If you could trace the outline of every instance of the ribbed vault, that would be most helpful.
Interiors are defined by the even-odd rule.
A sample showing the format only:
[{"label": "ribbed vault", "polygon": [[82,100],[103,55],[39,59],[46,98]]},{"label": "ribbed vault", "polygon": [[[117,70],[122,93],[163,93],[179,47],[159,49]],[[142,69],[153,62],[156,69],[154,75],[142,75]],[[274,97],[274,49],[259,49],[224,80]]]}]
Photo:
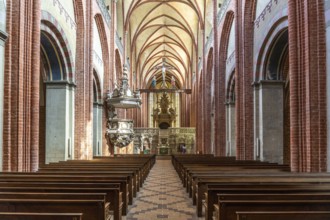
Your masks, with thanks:
[{"label": "ribbed vault", "polygon": [[190,85],[186,79],[191,79],[192,69],[197,56],[198,43],[200,30],[204,30],[204,19],[205,7],[212,0],[137,0],[131,1],[125,0],[121,0],[117,2],[121,5],[124,21],[124,28],[127,32],[127,42],[129,50],[127,55],[131,57],[131,66],[137,75],[137,86],[141,88],[147,88],[150,84],[151,79],[156,75],[157,81],[161,81],[161,69],[156,69],[153,67],[162,65],[164,57],[167,65],[173,67],[166,71],[166,80],[169,81],[173,75],[180,87],[186,87]]}]

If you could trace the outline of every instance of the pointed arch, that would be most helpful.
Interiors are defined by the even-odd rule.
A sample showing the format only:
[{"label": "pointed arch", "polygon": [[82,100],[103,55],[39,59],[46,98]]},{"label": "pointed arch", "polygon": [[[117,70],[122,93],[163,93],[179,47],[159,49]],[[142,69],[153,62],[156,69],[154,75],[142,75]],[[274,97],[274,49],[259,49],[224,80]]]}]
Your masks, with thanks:
[{"label": "pointed arch", "polygon": [[227,58],[230,34],[235,15],[234,11],[228,11],[225,16],[222,30],[219,42],[219,51],[218,49],[219,64],[220,68],[218,73],[216,73],[215,88],[215,130],[217,134],[215,138],[215,151],[216,155],[222,156],[226,155],[226,122],[226,106],[223,104],[226,103],[226,62]]},{"label": "pointed arch", "polygon": [[94,17],[96,23],[100,38],[102,50],[102,58],[104,66],[104,77],[103,86],[100,88],[109,88],[110,86],[110,81],[111,81],[113,77],[110,73],[110,69],[109,62],[110,58],[109,57],[109,50],[107,38],[105,28],[104,22],[103,18],[101,14],[96,14]]},{"label": "pointed arch", "polygon": [[[70,82],[74,82],[74,77],[75,67],[71,49],[69,45],[67,36],[66,36],[64,31],[59,22],[50,13],[46,11],[41,11],[41,41],[42,51],[47,59],[49,65],[59,66],[57,67],[61,69],[61,76],[54,76],[56,80],[66,80]],[[47,54],[47,49],[57,55],[55,58],[54,56],[48,57]],[[49,76],[48,81],[53,77]]]}]

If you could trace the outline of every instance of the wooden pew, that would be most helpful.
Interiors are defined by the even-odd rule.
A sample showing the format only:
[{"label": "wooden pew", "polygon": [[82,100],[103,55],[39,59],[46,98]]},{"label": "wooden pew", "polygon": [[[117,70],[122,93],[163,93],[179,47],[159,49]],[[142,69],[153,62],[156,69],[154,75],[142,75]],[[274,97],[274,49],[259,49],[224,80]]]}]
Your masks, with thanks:
[{"label": "wooden pew", "polygon": [[[142,185],[146,177],[146,175],[142,176],[139,172],[135,173],[141,168],[141,166],[133,165],[124,165],[118,166],[118,164],[113,165],[108,163],[107,160],[102,160],[102,162],[98,161],[88,161],[90,162],[84,161],[72,161],[57,163],[50,164],[42,167],[39,171],[40,172],[45,172],[52,171],[50,172],[58,171],[81,170],[85,171],[86,170],[91,172],[92,171],[96,170],[103,171],[107,170],[108,171],[114,171],[111,173],[126,173],[133,172],[133,186],[131,191],[130,189],[130,193],[131,197],[129,201],[131,205],[132,201],[132,198],[136,196],[136,193]],[[109,161],[113,161],[109,159]]]},{"label": "wooden pew", "polygon": [[[100,170],[94,171],[89,171],[82,168],[83,169],[79,169],[71,170],[70,169],[64,170],[60,169],[52,170],[46,170],[48,171],[42,170],[37,172],[38,174],[47,175],[70,175],[74,176],[79,175],[102,176],[111,178],[112,177],[121,177],[128,178],[128,205],[132,205],[133,201],[133,197],[137,196],[136,195],[136,187],[137,183],[136,181],[136,177],[133,172],[129,171],[108,171],[107,169],[103,170],[102,167]],[[27,173],[22,173],[25,174],[29,174]]]},{"label": "wooden pew", "polygon": [[3,220],[60,220],[82,220],[83,218],[82,219],[83,214],[81,213],[45,213],[27,212],[0,212],[0,219]]},{"label": "wooden pew", "polygon": [[24,182],[28,183],[29,182],[50,183],[106,183],[110,184],[119,183],[120,185],[120,191],[122,192],[123,196],[122,200],[123,204],[122,211],[122,215],[126,215],[128,208],[128,178],[120,176],[118,177],[108,177],[101,175],[54,175],[48,174],[28,173],[24,174],[18,173],[0,173],[0,182],[9,183],[20,182]]},{"label": "wooden pew", "polygon": [[105,203],[105,195],[99,194],[87,194],[67,193],[63,194],[55,193],[57,194],[41,193],[16,193],[1,193],[0,202],[0,212],[29,212],[38,210],[39,212],[52,213],[67,213],[82,213],[84,218],[84,219],[97,220],[106,220],[111,219],[109,208],[109,203]]},{"label": "wooden pew", "polygon": [[330,211],[330,200],[312,200],[308,199],[306,200],[219,200],[218,206],[219,208],[219,220],[237,220],[236,212],[247,211],[296,211]]},{"label": "wooden pew", "polygon": [[247,211],[243,212],[239,211],[240,212],[236,212],[237,218],[237,220],[266,220],[264,219],[271,220],[325,220],[330,219],[330,212],[328,211]]},{"label": "wooden pew", "polygon": [[[197,204],[197,213],[200,218],[202,214],[202,200],[205,195],[206,219],[211,219],[212,215],[214,201],[216,197],[214,194],[214,188],[209,190],[208,186],[212,184],[225,184],[230,187],[232,181],[236,184],[242,183],[248,181],[244,178],[254,178],[250,184],[254,185],[258,184],[259,186],[265,182],[270,181],[270,184],[283,184],[280,179],[282,175],[286,180],[283,180],[284,184],[290,182],[293,177],[295,183],[292,185],[297,184],[301,181],[305,184],[318,184],[320,182],[328,184],[330,179],[328,174],[316,174],[311,177],[307,174],[305,179],[297,179],[299,175],[288,173],[289,167],[285,165],[280,165],[269,163],[263,163],[256,161],[232,161],[220,158],[216,159],[211,157],[210,158],[204,157],[200,158],[196,157],[192,157],[180,158],[172,155],[172,161],[187,190],[191,195]],[[267,179],[262,179],[267,175],[272,177],[275,176],[273,180]],[[320,178],[310,181],[313,177]],[[325,192],[329,192],[327,187]]]},{"label": "wooden pew", "polygon": [[281,193],[316,193],[316,195],[320,193],[330,193],[330,184],[321,184],[299,183],[285,183],[281,184],[277,183],[270,183],[268,184],[264,183],[256,185],[257,184],[246,184],[242,183],[236,184],[228,184],[221,184],[209,185],[206,193],[205,194],[205,204],[204,202],[205,210],[205,219],[211,219],[214,212],[215,205],[221,197],[222,195],[233,194],[250,194],[257,195],[265,193],[274,193],[272,194]]},{"label": "wooden pew", "polygon": [[257,173],[261,174],[276,173],[286,173],[281,168],[277,169],[273,167],[264,167],[260,168],[256,166],[251,167],[247,165],[243,166],[227,167],[217,167],[217,170],[211,171],[201,170],[203,171],[197,170],[199,171],[193,171],[190,173],[188,173],[185,181],[186,189],[189,194],[190,198],[191,197],[193,196],[195,192],[195,188],[194,184],[195,184],[197,178],[212,178],[216,177],[221,176],[225,173],[235,174],[252,174]]},{"label": "wooden pew", "polygon": [[[223,194],[218,195],[219,201],[218,205],[223,201],[289,201],[293,200],[298,201],[296,200],[303,201],[318,201],[327,200],[329,201],[330,196],[330,192],[324,193],[326,192],[313,192],[309,193],[303,192],[305,193],[289,192],[281,192],[273,193],[275,192],[270,192],[270,194],[260,193],[262,194],[253,194],[249,193],[241,194],[234,193],[230,194]],[[225,208],[226,207],[218,206],[221,207],[218,214],[219,217],[215,219],[227,219],[226,217],[222,217],[220,216],[225,216],[223,212]],[[288,208],[282,210],[290,210],[290,207],[286,207]],[[272,209],[268,211],[272,211],[274,209]],[[278,210],[277,208],[274,210]],[[312,208],[311,211],[313,211]]]},{"label": "wooden pew", "polygon": [[[0,197],[3,201],[8,200],[16,204],[12,206],[22,208],[26,206],[18,202],[20,195],[24,195],[24,200],[26,195],[31,195],[30,201],[21,200],[31,205],[32,200],[41,200],[46,201],[50,200],[54,202],[63,198],[54,198],[55,194],[59,195],[64,193],[69,194],[75,193],[78,198],[71,198],[72,201],[84,201],[84,198],[78,197],[79,193],[83,193],[85,196],[91,194],[103,193],[105,197],[103,202],[107,204],[105,209],[109,215],[110,205],[116,220],[121,220],[121,200],[123,201],[122,212],[125,215],[127,211],[128,203],[132,203],[133,198],[155,162],[155,156],[137,157],[134,156],[125,158],[99,158],[92,161],[68,161],[50,164],[43,166],[38,173],[0,173]],[[83,219],[97,219],[87,217]]]},{"label": "wooden pew", "polygon": [[[142,186],[143,182],[146,178],[151,168],[151,167],[145,164],[139,164],[141,163],[135,164],[137,163],[131,160],[127,161],[116,161],[109,159],[107,160],[96,160],[90,161],[84,160],[86,161],[78,160],[68,161],[56,163],[49,164],[45,166],[41,167],[41,169],[53,167],[64,167],[62,166],[69,167],[79,167],[83,168],[83,167],[87,168],[94,167],[106,167],[114,169],[114,168],[130,170],[137,169],[139,169],[139,176],[142,182],[140,182],[140,186]],[[119,164],[122,163],[124,164]]]},{"label": "wooden pew", "polygon": [[83,213],[84,218],[90,220],[103,220],[101,219],[107,220],[111,218],[107,212],[108,208],[108,204],[104,204],[104,201],[100,200],[78,200],[56,199],[0,199],[0,212],[31,212],[31,210],[40,210],[40,212],[47,212],[51,213],[56,212],[60,213],[67,212],[72,212]]},{"label": "wooden pew", "polygon": [[122,194],[120,191],[120,184],[95,184],[97,183],[89,184],[78,184],[80,183],[69,184],[53,183],[47,184],[35,182],[31,183],[24,183],[16,182],[14,183],[6,184],[0,183],[0,192],[35,192],[60,193],[106,193],[106,202],[110,202],[110,209],[113,213],[114,219],[116,220],[120,220],[122,215]]},{"label": "wooden pew", "polygon": [[142,185],[143,181],[142,176],[139,170],[136,168],[123,167],[101,166],[86,167],[86,166],[62,164],[58,164],[58,165],[47,166],[39,169],[37,173],[54,172],[68,172],[73,171],[90,173],[94,173],[123,174],[132,175],[133,179],[133,183],[134,191],[133,190],[134,197],[136,196],[136,192],[139,191],[140,185]]},{"label": "wooden pew", "polygon": [[280,184],[285,183],[292,183],[296,184],[301,183],[311,184],[330,183],[330,178],[329,174],[304,174],[296,175],[289,173],[285,175],[285,174],[268,173],[266,177],[265,174],[259,174],[244,175],[244,173],[238,174],[235,177],[235,174],[230,174],[226,173],[228,174],[223,174],[223,176],[219,175],[218,177],[201,179],[197,178],[195,185],[196,191],[195,195],[196,197],[196,207],[198,216],[201,217],[202,213],[203,202],[201,201],[205,198],[205,194],[207,191],[207,186],[211,184],[227,184],[242,183],[254,185],[263,183],[265,184],[272,183],[276,183]]}]

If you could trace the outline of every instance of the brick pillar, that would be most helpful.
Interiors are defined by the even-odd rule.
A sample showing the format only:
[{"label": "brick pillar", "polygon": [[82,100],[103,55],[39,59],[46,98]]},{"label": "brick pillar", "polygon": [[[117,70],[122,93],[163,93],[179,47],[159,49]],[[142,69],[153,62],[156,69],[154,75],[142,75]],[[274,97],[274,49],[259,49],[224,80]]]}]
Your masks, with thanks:
[{"label": "brick pillar", "polygon": [[224,105],[221,105],[220,100],[220,96],[221,94],[220,89],[225,88],[222,86],[220,86],[220,82],[224,82],[225,81],[220,81],[220,75],[219,48],[219,33],[218,29],[217,18],[218,6],[217,1],[213,1],[213,19],[214,41],[214,48],[213,52],[214,62],[214,154],[217,155],[222,155],[221,151],[224,145],[221,142],[221,135],[225,134],[225,131],[223,131],[223,125],[222,127],[220,126],[224,124],[222,123],[221,122],[221,117],[224,116],[224,112],[221,112],[221,107]]},{"label": "brick pillar", "polygon": [[254,140],[253,139],[253,89],[251,85],[253,81],[253,43],[254,23],[255,1],[241,0],[237,0],[236,3],[236,54],[236,65],[235,78],[237,81],[236,91],[237,99],[236,106],[237,104],[236,113],[237,118],[236,123],[236,130],[237,138],[236,142],[237,146],[237,159],[248,160],[253,159],[254,154],[253,149]]},{"label": "brick pillar", "polygon": [[[108,41],[108,37],[106,33],[106,28],[107,28],[106,24],[105,24],[102,16],[98,14],[98,15],[95,16],[95,20],[100,34],[100,38],[102,47],[102,57],[104,65],[104,70],[103,91],[102,97],[103,99],[106,95],[108,89],[109,91],[111,86],[110,82],[112,79],[111,70],[110,72],[111,62],[109,48],[111,48],[111,35]],[[98,104],[97,111],[99,114],[101,111],[101,124],[102,122],[101,128],[102,134],[99,134],[102,140],[102,144],[100,147],[102,150],[102,155],[109,155],[109,153],[105,136],[106,127],[107,121],[106,112],[104,108],[103,101],[102,99],[102,102]]]},{"label": "brick pillar", "polygon": [[[192,99],[192,95],[191,94],[187,95],[189,94],[186,94],[186,125],[187,127],[191,127],[190,121],[191,115],[191,109],[190,107]],[[191,88],[190,86],[189,88]]]},{"label": "brick pillar", "polygon": [[199,119],[200,121],[199,125],[200,127],[200,146],[204,154],[206,152],[205,145],[204,146],[205,141],[204,136],[205,133],[204,128],[205,124],[203,123],[205,119],[205,102],[204,97],[205,89],[206,71],[206,61],[205,56],[206,58],[205,49],[205,31],[203,28],[201,35],[202,39],[199,41],[202,42],[202,53],[201,57],[202,57],[203,70],[201,73],[201,82],[200,80],[201,85],[200,94],[201,94],[200,99],[200,103],[199,108],[201,108],[201,114]]},{"label": "brick pillar", "polygon": [[191,97],[191,101],[189,107],[191,109],[190,112],[190,119],[189,117],[190,122],[189,122],[191,127],[196,127],[195,120],[196,122],[196,110],[197,106],[195,102],[196,100],[195,96],[196,90],[195,84],[196,86],[195,82],[192,86],[192,94],[190,95]]},{"label": "brick pillar", "polygon": [[225,107],[226,99],[226,65],[228,46],[229,39],[232,23],[234,19],[234,13],[229,13],[226,17],[224,23],[221,34],[219,45],[220,45],[219,52],[219,61],[218,63],[219,67],[219,71],[215,75],[215,109],[216,107],[215,114],[215,149],[216,155],[222,156],[226,156],[226,126],[225,128],[226,122],[226,105]]},{"label": "brick pillar", "polygon": [[197,113],[196,126],[198,129],[197,142],[198,144],[197,149],[200,151],[204,152],[203,143],[203,88],[203,71],[199,73],[198,92],[196,96],[197,100]]},{"label": "brick pillar", "polygon": [[301,172],[315,172],[326,171],[327,148],[326,87],[326,58],[324,6],[324,1],[313,0],[305,1],[301,1],[289,0],[289,52],[290,74],[290,126],[291,138],[290,142],[291,152],[291,170]]},{"label": "brick pillar", "polygon": [[203,107],[204,113],[203,115],[204,117],[203,121],[204,125],[204,131],[203,129],[204,137],[204,145],[205,153],[212,153],[211,150],[211,111],[212,113],[211,104],[212,95],[211,92],[212,75],[213,67],[213,49],[211,49],[208,56],[207,62],[207,66],[205,74],[204,93],[203,99],[204,103]]},{"label": "brick pillar", "polygon": [[84,130],[85,124],[85,97],[84,93],[85,83],[85,67],[84,62],[86,58],[85,55],[85,29],[85,22],[84,18],[85,14],[84,7],[85,9],[85,4],[84,0],[76,0],[75,5],[77,29],[76,44],[77,45],[76,50],[76,58],[75,62],[76,66],[76,70],[75,79],[77,87],[76,86],[75,101],[75,133],[80,135],[75,135],[75,140],[74,144],[75,148],[74,154],[76,160],[81,158],[81,151],[80,149],[85,147],[85,134]]},{"label": "brick pillar", "polygon": [[94,19],[92,15],[93,8],[92,0],[76,0],[75,5],[77,16],[77,42],[76,65],[76,85],[77,83],[75,102],[75,133],[80,135],[75,135],[75,159],[92,159],[92,134],[93,100],[93,77],[92,52],[93,48],[92,43],[93,34],[92,30]]},{"label": "brick pillar", "polygon": [[5,59],[5,66],[4,107],[4,113],[7,117],[4,118],[3,157],[3,169],[6,171],[34,171],[38,169],[39,133],[39,87],[40,73],[39,69],[40,53],[40,0],[30,0],[24,1],[15,0],[11,1],[7,1],[7,30],[10,37],[6,46]]},{"label": "brick pillar", "polygon": [[144,105],[143,116],[143,127],[148,127],[148,93],[144,93],[143,96],[144,103],[143,107]]},{"label": "brick pillar", "polygon": [[5,51],[5,43],[8,37],[6,30],[5,21],[6,23],[6,13],[4,5],[3,6],[4,2],[1,2],[0,17],[1,21],[0,22],[0,171],[4,170],[3,169],[3,107],[4,95],[3,97],[4,85],[4,79]]},{"label": "brick pillar", "polygon": [[186,125],[186,121],[187,113],[185,106],[186,108],[186,94],[184,93],[180,93],[181,100],[180,104],[181,112],[181,127],[187,127]]}]

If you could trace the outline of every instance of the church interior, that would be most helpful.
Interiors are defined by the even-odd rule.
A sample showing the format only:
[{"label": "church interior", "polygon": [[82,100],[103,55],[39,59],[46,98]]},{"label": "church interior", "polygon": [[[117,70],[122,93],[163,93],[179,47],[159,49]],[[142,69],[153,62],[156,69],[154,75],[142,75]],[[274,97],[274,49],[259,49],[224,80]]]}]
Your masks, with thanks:
[{"label": "church interior", "polygon": [[152,220],[161,219],[184,220],[303,220],[330,220],[330,0],[52,0],[0,0],[0,220]]}]

